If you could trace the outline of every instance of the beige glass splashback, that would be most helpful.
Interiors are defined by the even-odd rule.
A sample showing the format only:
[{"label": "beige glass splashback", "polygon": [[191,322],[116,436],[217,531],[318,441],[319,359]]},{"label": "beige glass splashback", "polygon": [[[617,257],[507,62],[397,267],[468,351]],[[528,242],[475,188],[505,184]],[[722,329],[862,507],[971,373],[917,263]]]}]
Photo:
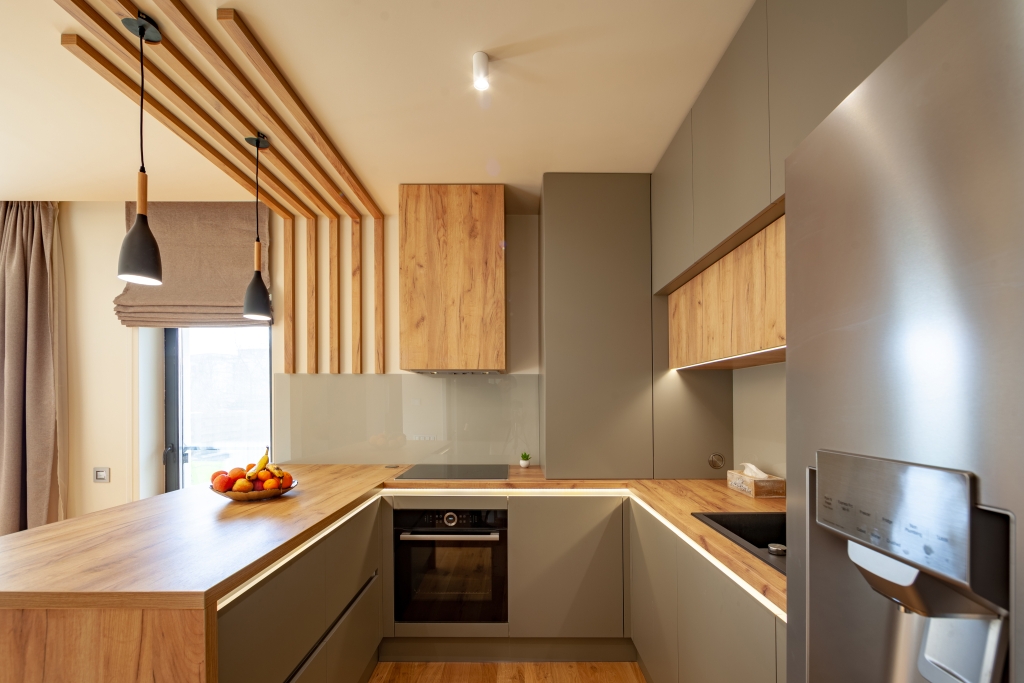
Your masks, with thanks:
[{"label": "beige glass splashback", "polygon": [[543,461],[539,448],[539,375],[531,374],[434,376],[411,374],[373,375],[336,375],[274,374],[273,431],[275,461],[320,464],[406,464],[429,463],[462,464],[515,464],[523,451],[530,452],[535,465]]}]

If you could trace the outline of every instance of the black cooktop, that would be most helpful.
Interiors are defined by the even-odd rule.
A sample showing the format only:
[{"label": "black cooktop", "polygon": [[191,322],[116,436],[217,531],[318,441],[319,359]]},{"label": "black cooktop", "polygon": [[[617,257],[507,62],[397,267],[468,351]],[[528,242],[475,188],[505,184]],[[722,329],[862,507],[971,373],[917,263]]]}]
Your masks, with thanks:
[{"label": "black cooktop", "polygon": [[420,464],[414,466],[407,471],[397,476],[396,479],[430,480],[440,479],[463,480],[508,480],[508,465],[480,465],[458,464]]}]

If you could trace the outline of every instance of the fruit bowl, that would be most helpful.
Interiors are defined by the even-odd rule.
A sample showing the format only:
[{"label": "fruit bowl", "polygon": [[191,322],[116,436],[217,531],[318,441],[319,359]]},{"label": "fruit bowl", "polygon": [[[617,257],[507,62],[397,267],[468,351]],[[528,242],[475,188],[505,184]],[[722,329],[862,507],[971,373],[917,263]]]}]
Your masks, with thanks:
[{"label": "fruit bowl", "polygon": [[223,492],[215,490],[211,485],[209,489],[218,495],[237,501],[248,502],[268,499],[280,496],[289,491],[293,490],[297,485],[297,480],[293,480],[291,486],[286,489],[274,489],[244,492],[229,490]]}]

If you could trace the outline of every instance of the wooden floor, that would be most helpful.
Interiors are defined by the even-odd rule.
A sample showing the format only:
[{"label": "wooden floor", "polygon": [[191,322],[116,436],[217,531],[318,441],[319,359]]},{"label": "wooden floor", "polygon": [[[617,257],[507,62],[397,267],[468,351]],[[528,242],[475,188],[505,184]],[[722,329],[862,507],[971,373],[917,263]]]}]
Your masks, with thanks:
[{"label": "wooden floor", "polygon": [[382,662],[377,665],[369,683],[646,683],[636,662],[561,662],[557,663],[541,662],[532,663],[520,662],[498,663],[400,663]]}]

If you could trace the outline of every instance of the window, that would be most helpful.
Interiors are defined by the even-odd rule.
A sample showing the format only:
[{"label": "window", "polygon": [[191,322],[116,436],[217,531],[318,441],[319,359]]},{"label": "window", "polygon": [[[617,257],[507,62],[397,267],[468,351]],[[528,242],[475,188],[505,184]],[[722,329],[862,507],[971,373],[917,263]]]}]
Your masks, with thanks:
[{"label": "window", "polygon": [[256,462],[271,441],[271,356],[269,327],[234,327],[230,328],[185,328],[166,331],[166,426],[168,439],[166,489],[171,490],[185,486],[208,485],[213,472]]}]

